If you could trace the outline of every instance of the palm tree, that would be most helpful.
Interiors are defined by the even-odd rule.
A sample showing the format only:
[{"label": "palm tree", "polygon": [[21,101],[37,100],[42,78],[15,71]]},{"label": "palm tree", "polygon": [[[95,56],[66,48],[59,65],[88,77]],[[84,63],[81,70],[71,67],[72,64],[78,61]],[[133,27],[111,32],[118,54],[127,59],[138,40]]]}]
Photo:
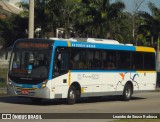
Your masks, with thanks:
[{"label": "palm tree", "polygon": [[119,17],[120,19],[120,14],[125,7],[124,3],[117,1],[116,2],[111,4],[110,1],[111,0],[82,0],[82,1],[78,9],[77,8],[77,12],[79,12],[77,19],[78,21],[76,22],[74,27],[80,32],[82,33],[86,33],[84,35],[92,37],[99,37],[103,38],[110,37],[112,38],[117,27],[116,27]]},{"label": "palm tree", "polygon": [[148,2],[148,6],[151,12],[151,14],[150,14],[146,12],[140,12],[139,15],[142,21],[141,25],[139,27],[139,33],[144,35],[145,36],[150,36],[151,38],[151,45],[153,45],[154,40],[157,40],[160,32],[160,8],[157,8],[154,4],[150,2],[149,4]]},{"label": "palm tree", "polygon": [[114,28],[113,34],[113,38],[117,40],[122,43],[134,43],[130,41],[134,40],[133,39],[132,34],[132,25],[131,21],[132,19],[132,15],[130,13],[126,12],[122,12],[122,14],[121,12],[117,18],[117,21],[115,23],[112,27],[114,27],[113,30]]},{"label": "palm tree", "polygon": [[45,0],[35,0],[35,30],[37,28],[41,28],[41,32],[39,36],[39,37],[43,37],[44,38],[45,37],[45,33],[47,29],[48,26],[47,26],[49,22],[48,17],[48,15],[46,7],[47,1]]},{"label": "palm tree", "polygon": [[55,0],[48,0],[47,7],[50,17],[51,22],[52,24],[52,28],[53,26],[54,30],[57,28],[64,28],[65,32],[66,38],[69,38],[70,36],[70,32],[68,32],[72,29],[73,23],[74,19],[75,21],[75,15],[78,13],[75,13],[75,8],[79,5],[80,1],[81,0],[57,0],[59,1]]}]

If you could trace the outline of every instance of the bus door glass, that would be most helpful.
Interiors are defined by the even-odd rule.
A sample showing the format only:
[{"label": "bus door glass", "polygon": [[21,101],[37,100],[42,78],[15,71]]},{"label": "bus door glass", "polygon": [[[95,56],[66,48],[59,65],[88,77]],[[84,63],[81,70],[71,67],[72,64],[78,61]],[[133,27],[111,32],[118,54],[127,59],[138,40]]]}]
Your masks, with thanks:
[{"label": "bus door glass", "polygon": [[55,77],[56,77],[67,73],[69,68],[69,61],[68,63],[69,59],[68,49],[64,47],[59,47],[56,49],[54,62],[54,66],[53,70],[54,68],[53,75]]}]

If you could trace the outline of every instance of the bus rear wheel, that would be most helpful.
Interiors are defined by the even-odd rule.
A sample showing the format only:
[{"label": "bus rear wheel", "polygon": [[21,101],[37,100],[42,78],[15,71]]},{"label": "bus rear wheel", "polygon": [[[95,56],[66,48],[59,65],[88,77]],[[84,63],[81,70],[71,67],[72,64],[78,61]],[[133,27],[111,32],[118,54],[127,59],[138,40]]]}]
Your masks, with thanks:
[{"label": "bus rear wheel", "polygon": [[129,101],[131,99],[132,95],[132,86],[130,84],[126,84],[124,88],[123,95],[123,100],[125,101]]},{"label": "bus rear wheel", "polygon": [[76,103],[77,97],[77,91],[75,87],[74,86],[70,86],[68,93],[67,102],[67,103],[71,105],[75,103]]}]

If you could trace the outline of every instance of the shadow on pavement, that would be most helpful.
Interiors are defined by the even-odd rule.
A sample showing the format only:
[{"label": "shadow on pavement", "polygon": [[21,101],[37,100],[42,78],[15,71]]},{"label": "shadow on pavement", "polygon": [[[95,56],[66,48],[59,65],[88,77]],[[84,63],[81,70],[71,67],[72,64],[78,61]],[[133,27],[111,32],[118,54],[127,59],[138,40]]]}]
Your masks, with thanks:
[{"label": "shadow on pavement", "polygon": [[[51,100],[47,99],[43,99],[41,102],[33,103],[30,98],[21,97],[17,97],[4,95],[2,96],[0,96],[0,102],[6,103],[17,104],[32,105],[42,106],[43,104],[43,106],[56,105],[65,105],[66,103],[66,99],[57,99]],[[120,96],[106,96],[104,97],[96,97],[82,98],[78,99],[76,104],[80,104],[93,103],[108,102],[114,102],[119,101],[126,102],[122,100]],[[132,97],[131,101],[136,100],[146,99],[147,98],[136,97]]]}]

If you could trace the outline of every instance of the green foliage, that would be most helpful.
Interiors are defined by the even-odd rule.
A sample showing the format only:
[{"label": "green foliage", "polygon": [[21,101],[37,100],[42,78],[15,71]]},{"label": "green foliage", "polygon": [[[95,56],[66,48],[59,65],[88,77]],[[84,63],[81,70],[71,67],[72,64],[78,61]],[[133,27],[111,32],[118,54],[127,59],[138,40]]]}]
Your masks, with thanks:
[{"label": "green foliage", "polygon": [[0,69],[0,89],[2,87],[6,87],[6,79],[7,73],[7,69]]},{"label": "green foliage", "polygon": [[13,45],[15,41],[16,40],[20,38],[26,38],[27,36],[26,32],[28,24],[28,22],[27,18],[24,18],[18,15],[14,14],[12,14],[10,18],[9,16],[9,18],[4,20],[0,20],[0,28],[1,32],[0,34],[1,38],[5,40],[4,45],[6,47]]},{"label": "green foliage", "polygon": [[160,9],[156,7],[153,3],[149,3],[148,6],[151,11],[152,14],[150,15],[149,13],[145,12],[140,12],[139,15],[140,18],[142,23],[139,27],[138,30],[139,34],[142,34],[144,38],[145,36],[146,40],[146,41],[150,42],[151,45],[153,45],[153,43],[156,43],[158,39],[160,32]]},{"label": "green foliage", "polygon": [[47,31],[48,27],[47,25],[49,24],[49,18],[48,17],[49,15],[47,11],[46,6],[47,0],[35,0],[35,30],[37,28],[41,28],[41,32],[39,37],[37,38],[41,37],[45,37],[45,32]]},{"label": "green foliage", "polygon": [[[69,32],[71,31],[76,33],[77,37],[85,37],[106,38],[110,38],[115,39],[123,43],[132,43],[142,45],[147,45],[151,42],[156,42],[159,36],[160,24],[160,8],[156,7],[153,3],[149,3],[148,6],[150,9],[152,14],[145,12],[140,12],[135,14],[134,19],[132,14],[123,11],[125,7],[124,3],[119,0],[117,0],[111,4],[110,0],[52,0],[35,0],[35,28],[41,28],[41,32],[40,32],[38,37],[46,37],[46,32],[52,32],[56,33],[56,28],[65,28],[65,38],[70,38],[71,33]],[[7,47],[12,45],[16,39],[23,38],[27,38],[28,22],[28,13],[29,5],[22,2],[18,4],[25,10],[18,15],[13,14],[12,16],[5,20],[0,20],[0,43],[2,43]],[[135,36],[133,36],[133,25],[135,25]]]},{"label": "green foliage", "polygon": [[73,27],[73,26],[76,20],[77,22],[79,18],[76,18],[76,15],[80,13],[75,12],[77,7],[80,5],[80,0],[57,0],[59,1],[55,0],[48,0],[48,2],[46,4],[47,7],[46,8],[48,12],[50,20],[51,20],[50,22],[53,29],[59,28],[63,28],[65,29],[66,37],[66,38],[70,38],[70,34],[69,32],[70,30],[74,30]]},{"label": "green foliage", "polygon": [[117,29],[118,20],[122,17],[119,15],[123,12],[122,11],[125,7],[124,3],[120,2],[119,1],[111,4],[110,1],[111,0],[102,0],[96,1],[92,0],[86,1],[88,0],[83,0],[77,9],[78,16],[77,14],[77,16],[78,20],[75,22],[75,26],[74,26],[78,32],[83,34],[81,35],[92,37],[97,37],[104,38],[108,37],[109,38],[113,38],[115,30]]}]

